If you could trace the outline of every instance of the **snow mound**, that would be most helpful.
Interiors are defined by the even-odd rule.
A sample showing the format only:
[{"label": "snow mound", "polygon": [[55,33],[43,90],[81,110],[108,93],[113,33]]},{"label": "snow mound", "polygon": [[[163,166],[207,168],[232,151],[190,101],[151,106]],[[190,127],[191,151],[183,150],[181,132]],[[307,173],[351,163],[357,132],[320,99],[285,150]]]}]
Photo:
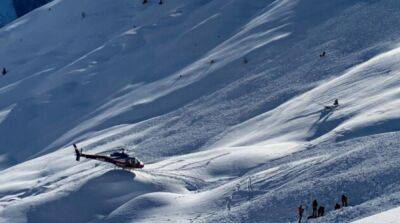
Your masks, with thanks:
[{"label": "snow mound", "polygon": [[[311,214],[310,202],[315,198],[326,208],[326,215],[312,222],[389,222],[398,216],[396,207],[400,206],[399,168],[400,72],[399,24],[400,16],[397,0],[367,1],[272,0],[268,1],[180,0],[166,1],[160,6],[155,0],[143,5],[141,1],[77,0],[55,0],[0,29],[0,63],[10,71],[0,80],[0,165],[0,222],[9,222],[297,222],[296,207],[306,204],[306,215]],[[76,163],[71,144],[76,143],[90,154],[109,152],[121,145],[145,162],[144,170],[124,171],[107,164],[83,159]],[[350,207],[332,210],[342,194],[349,196]],[[339,106],[327,110],[335,98],[339,99]]]}]

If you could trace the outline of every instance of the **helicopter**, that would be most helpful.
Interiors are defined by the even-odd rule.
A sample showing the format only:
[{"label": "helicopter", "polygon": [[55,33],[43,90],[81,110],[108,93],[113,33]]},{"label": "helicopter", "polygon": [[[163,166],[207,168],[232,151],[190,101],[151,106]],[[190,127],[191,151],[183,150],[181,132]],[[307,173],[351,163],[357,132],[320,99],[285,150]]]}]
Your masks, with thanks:
[{"label": "helicopter", "polygon": [[79,151],[77,144],[73,144],[73,145],[75,152],[76,157],[76,161],[80,161],[80,158],[83,157],[88,159],[92,159],[100,161],[105,162],[111,163],[118,167],[120,167],[123,169],[142,169],[144,166],[143,162],[142,162],[138,159],[134,157],[130,157],[125,151],[124,149],[119,150],[121,151],[116,151],[112,153],[108,156],[107,155],[91,154],[84,154],[81,148]]}]

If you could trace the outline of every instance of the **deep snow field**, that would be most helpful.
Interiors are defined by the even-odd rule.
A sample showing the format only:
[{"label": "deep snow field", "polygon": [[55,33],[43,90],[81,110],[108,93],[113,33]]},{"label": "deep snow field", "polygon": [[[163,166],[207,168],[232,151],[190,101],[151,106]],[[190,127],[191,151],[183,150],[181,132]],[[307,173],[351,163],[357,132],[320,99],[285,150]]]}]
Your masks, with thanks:
[{"label": "deep snow field", "polygon": [[[141,0],[56,0],[0,28],[0,68],[5,67],[10,71],[0,79],[0,222],[58,223],[191,222],[297,222],[296,207],[307,204],[305,217],[311,213],[310,203],[315,198],[326,208],[326,216],[308,222],[400,223],[400,0],[167,0],[161,5],[155,0],[143,5]],[[86,160],[76,161],[71,144],[76,143],[90,154],[109,152],[122,146],[145,163],[143,170],[124,171],[109,164]],[[348,195],[350,206],[336,211],[332,208],[342,194]],[[331,105],[337,97],[341,106],[331,110],[324,109],[324,105]],[[325,50],[326,57],[319,56]]]}]

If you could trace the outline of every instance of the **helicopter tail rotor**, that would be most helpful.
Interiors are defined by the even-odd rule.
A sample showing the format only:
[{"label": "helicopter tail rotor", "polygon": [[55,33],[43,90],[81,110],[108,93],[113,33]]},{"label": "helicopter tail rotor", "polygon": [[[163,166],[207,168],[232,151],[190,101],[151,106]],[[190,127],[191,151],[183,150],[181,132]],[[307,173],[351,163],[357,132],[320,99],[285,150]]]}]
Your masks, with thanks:
[{"label": "helicopter tail rotor", "polygon": [[81,156],[82,151],[79,151],[77,146],[75,145],[77,144],[73,144],[75,152],[76,157],[76,161],[79,161]]}]

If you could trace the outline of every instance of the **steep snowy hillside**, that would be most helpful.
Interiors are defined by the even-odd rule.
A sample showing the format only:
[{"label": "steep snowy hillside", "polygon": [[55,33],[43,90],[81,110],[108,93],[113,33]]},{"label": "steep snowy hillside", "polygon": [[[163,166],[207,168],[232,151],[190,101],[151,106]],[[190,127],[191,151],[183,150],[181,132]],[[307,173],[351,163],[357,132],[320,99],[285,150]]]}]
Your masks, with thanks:
[{"label": "steep snowy hillside", "polygon": [[[326,209],[326,216],[310,221],[317,222],[374,222],[388,222],[396,218],[400,204],[399,146],[400,64],[400,3],[396,0],[341,0],[331,1],[309,0],[192,0],[166,0],[161,4],[154,0],[143,5],[142,1],[124,0],[56,0],[2,28],[0,32],[0,65],[10,71],[0,79],[0,162],[3,169],[0,173],[0,222],[297,222],[296,208],[301,204],[307,205],[305,217],[311,213],[310,202],[316,198]],[[145,169],[130,172],[117,169],[107,164],[91,161],[76,162],[71,145],[75,142],[90,154],[110,151],[121,145],[146,162]],[[349,195],[350,206],[334,212],[333,207],[342,194]],[[325,109],[335,98],[339,98],[339,106],[333,109]]]}]

